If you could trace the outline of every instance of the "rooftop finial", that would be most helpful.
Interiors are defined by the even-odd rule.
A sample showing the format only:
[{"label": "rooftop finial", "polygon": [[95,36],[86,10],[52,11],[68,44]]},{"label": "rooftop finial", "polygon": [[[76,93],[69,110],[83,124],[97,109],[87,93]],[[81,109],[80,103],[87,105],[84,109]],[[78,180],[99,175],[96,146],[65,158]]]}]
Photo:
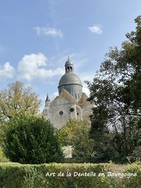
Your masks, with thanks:
[{"label": "rooftop finial", "polygon": [[68,62],[70,60],[68,55]]}]

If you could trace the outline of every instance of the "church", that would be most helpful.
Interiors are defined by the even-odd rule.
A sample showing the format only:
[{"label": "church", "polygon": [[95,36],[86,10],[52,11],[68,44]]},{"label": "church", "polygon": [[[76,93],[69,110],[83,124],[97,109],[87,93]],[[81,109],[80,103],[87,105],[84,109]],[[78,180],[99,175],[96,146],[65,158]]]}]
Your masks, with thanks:
[{"label": "church", "polygon": [[58,129],[62,128],[68,121],[70,119],[85,120],[89,122],[90,122],[90,120],[89,115],[90,117],[92,107],[93,107],[91,103],[87,101],[88,97],[85,93],[82,92],[82,87],[83,89],[82,83],[80,79],[74,72],[74,66],[72,62],[69,58],[68,59],[65,63],[65,73],[60,79],[58,86],[58,96],[52,101],[51,102],[48,96],[47,97],[45,101],[45,108],[44,106],[43,114],[45,118],[50,120],[54,127]]}]

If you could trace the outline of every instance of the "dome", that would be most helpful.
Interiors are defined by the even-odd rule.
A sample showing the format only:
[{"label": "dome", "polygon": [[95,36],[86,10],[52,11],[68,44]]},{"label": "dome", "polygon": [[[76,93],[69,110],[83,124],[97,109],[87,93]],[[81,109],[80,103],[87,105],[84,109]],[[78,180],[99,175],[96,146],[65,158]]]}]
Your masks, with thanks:
[{"label": "dome", "polygon": [[75,73],[71,72],[64,74],[61,78],[59,82],[59,86],[58,87],[64,86],[67,85],[78,85],[82,86],[81,80],[80,79]]},{"label": "dome", "polygon": [[65,89],[67,91],[78,101],[80,98],[82,94],[82,84],[80,79],[74,72],[74,70],[73,63],[68,59],[65,64],[65,73],[61,78],[59,82],[58,89],[59,90],[59,94]]}]

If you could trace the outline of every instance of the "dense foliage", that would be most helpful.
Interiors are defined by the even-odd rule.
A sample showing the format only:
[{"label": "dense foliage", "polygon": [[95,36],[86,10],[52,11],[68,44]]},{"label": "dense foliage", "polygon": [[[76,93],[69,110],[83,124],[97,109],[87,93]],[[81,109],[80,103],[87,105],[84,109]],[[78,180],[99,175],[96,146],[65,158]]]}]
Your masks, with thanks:
[{"label": "dense foliage", "polygon": [[95,164],[58,164],[54,163],[54,164],[30,165],[23,165],[16,163],[10,163],[6,164],[0,163],[0,187],[2,188],[6,187],[7,188],[31,188],[29,187],[36,188],[93,188],[140,188],[141,182],[141,170],[140,172],[141,165],[130,165],[130,167],[126,165],[122,166],[123,165],[107,164],[99,164],[101,165]]},{"label": "dense foliage", "polygon": [[74,119],[70,119],[65,126],[62,127],[59,131],[59,141],[61,145],[62,146],[66,146],[71,145],[73,148],[73,157],[89,158],[92,157],[93,151],[93,142],[89,137],[90,125],[85,121],[79,121]]},{"label": "dense foliage", "polygon": [[6,157],[10,159],[10,161],[15,162],[23,163],[36,164],[54,162],[59,162],[63,161],[63,155],[58,140],[58,136],[50,122],[43,119],[31,116],[32,117],[25,116],[22,116],[13,118],[12,119],[9,123],[9,125],[6,132],[6,136],[4,142],[4,153]]},{"label": "dense foliage", "polygon": [[94,149],[95,153],[95,161],[107,161],[111,160],[120,162],[124,162],[130,159],[136,160],[137,158],[141,158],[141,15],[135,19],[136,27],[136,31],[126,34],[127,40],[123,42],[120,49],[116,47],[111,49],[107,55],[105,60],[101,65],[100,70],[96,74],[94,78],[92,83],[87,82],[90,90],[90,96],[89,100],[95,103],[96,107],[93,110],[93,114],[91,117],[92,122],[91,131],[91,135],[95,141],[95,145]]},{"label": "dense foliage", "polygon": [[20,114],[29,115],[36,115],[39,111],[39,109],[41,102],[38,98],[37,94],[33,92],[31,88],[29,87],[25,87],[23,83],[16,81],[15,83],[9,84],[7,88],[3,90],[0,91],[0,120],[7,120],[11,119],[16,116]]},{"label": "dense foliage", "polygon": [[8,121],[12,119],[14,117],[20,115],[38,115],[41,102],[38,98],[38,95],[32,91],[33,90],[29,87],[25,87],[24,84],[18,81],[14,82],[16,83],[12,83],[7,86],[7,88],[0,91],[0,144],[3,142],[5,125],[6,125]]}]

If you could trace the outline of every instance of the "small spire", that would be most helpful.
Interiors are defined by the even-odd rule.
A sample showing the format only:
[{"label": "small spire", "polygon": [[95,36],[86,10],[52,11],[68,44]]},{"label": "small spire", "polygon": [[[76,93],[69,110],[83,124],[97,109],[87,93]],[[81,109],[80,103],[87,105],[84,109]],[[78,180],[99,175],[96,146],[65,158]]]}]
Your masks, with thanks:
[{"label": "small spire", "polygon": [[48,94],[47,95],[45,102],[50,101]]}]

